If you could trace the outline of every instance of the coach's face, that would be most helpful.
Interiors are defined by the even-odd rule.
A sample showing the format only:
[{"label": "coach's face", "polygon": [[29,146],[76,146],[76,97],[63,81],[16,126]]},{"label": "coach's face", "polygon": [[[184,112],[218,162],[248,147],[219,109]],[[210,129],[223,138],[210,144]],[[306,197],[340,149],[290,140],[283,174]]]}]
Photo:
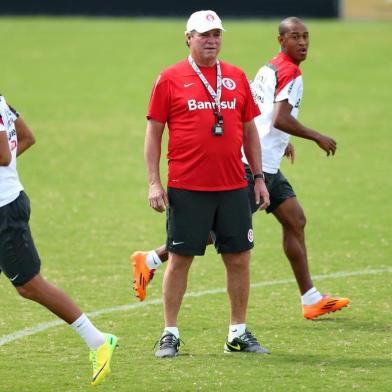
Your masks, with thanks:
[{"label": "coach's face", "polygon": [[222,31],[219,29],[214,29],[203,33],[199,33],[195,31],[187,34],[187,42],[190,49],[190,53],[192,57],[198,65],[203,66],[212,66],[216,63],[218,55],[220,51],[222,39]]},{"label": "coach's face", "polygon": [[289,24],[286,32],[278,37],[279,42],[282,50],[283,51],[294,60],[296,64],[298,64],[306,59],[309,43],[309,34],[307,29],[305,25],[301,23],[292,23]]}]

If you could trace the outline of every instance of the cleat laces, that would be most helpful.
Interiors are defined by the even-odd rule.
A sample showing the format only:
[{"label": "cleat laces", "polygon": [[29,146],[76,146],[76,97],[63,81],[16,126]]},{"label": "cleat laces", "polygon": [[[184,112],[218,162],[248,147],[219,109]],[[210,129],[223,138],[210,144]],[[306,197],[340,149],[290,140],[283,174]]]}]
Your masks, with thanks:
[{"label": "cleat laces", "polygon": [[240,336],[239,339],[248,344],[258,344],[258,342],[255,336],[250,332],[246,330],[245,333]]},{"label": "cleat laces", "polygon": [[92,351],[88,354],[90,354],[89,358],[93,365],[94,372],[96,370],[97,366],[97,355],[96,351]]},{"label": "cleat laces", "polygon": [[159,344],[159,348],[162,349],[170,348],[174,347],[178,347],[180,346],[180,342],[184,344],[184,343],[181,339],[177,339],[173,334],[169,333],[161,337],[161,339],[155,342],[153,349]]}]

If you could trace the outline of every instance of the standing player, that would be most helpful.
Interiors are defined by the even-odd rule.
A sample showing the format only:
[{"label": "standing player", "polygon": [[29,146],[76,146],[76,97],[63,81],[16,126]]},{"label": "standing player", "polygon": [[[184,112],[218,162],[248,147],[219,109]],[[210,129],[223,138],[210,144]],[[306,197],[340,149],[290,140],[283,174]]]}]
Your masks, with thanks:
[{"label": "standing player", "polygon": [[[289,142],[289,134],[315,141],[328,155],[336,153],[336,142],[331,138],[304,126],[297,119],[303,89],[302,76],[298,65],[306,59],[309,42],[309,34],[305,25],[299,18],[291,17],[280,22],[278,40],[282,51],[273,59],[259,70],[252,85],[261,113],[255,120],[261,141],[263,158],[263,169],[270,198],[271,204],[267,209],[267,213],[273,213],[282,226],[283,232],[283,246],[285,253],[291,264],[301,294],[302,310],[305,318],[310,319],[341,309],[349,303],[349,299],[321,295],[312,282],[308,266],[304,229],[306,220],[302,209],[291,186],[279,169],[284,154],[294,162],[294,148]],[[167,252],[164,245],[154,251],[146,252],[135,252],[131,257],[134,273],[134,288],[141,302],[146,296],[146,287],[154,272],[167,258]],[[249,186],[252,191],[253,185],[252,174],[248,166],[247,171]],[[255,201],[251,198],[252,210],[255,211]]]},{"label": "standing player", "polygon": [[[164,278],[163,289],[165,326],[155,355],[159,358],[176,356],[180,345],[177,319],[187,284],[188,272],[195,255],[204,255],[210,230],[214,232],[215,246],[225,265],[227,280],[227,289],[230,301],[230,320],[229,333],[224,346],[224,351],[229,353],[249,352],[263,354],[268,352],[246,328],[246,314],[249,291],[249,272],[250,250],[253,246],[252,220],[244,169],[241,159],[241,145],[254,173],[261,173],[261,150],[256,127],[253,119],[260,113],[254,101],[244,72],[235,66],[218,60],[221,45],[223,28],[220,20],[214,11],[197,11],[190,16],[186,29],[186,43],[189,48],[189,57],[163,71],[157,80],[151,95],[145,141],[145,158],[147,166],[149,186],[149,204],[156,211],[163,212],[167,206],[167,244],[169,259]],[[169,132],[168,153],[168,190],[163,189],[159,169],[162,135],[167,122]],[[261,174],[256,177],[254,191],[255,197],[261,208],[269,206],[269,197]]]},{"label": "standing player", "polygon": [[0,269],[8,278],[22,297],[37,302],[58,316],[71,326],[82,338],[90,348],[90,359],[93,363],[93,375],[91,383],[95,386],[102,382],[110,372],[110,364],[112,355],[117,343],[117,336],[100,332],[82,312],[68,295],[44,279],[40,273],[41,262],[33,241],[29,226],[30,208],[30,202],[20,182],[16,168],[16,158],[35,143],[34,136],[20,115],[5,101],[4,97],[0,95]]},{"label": "standing player", "polygon": [[[298,114],[303,90],[302,76],[299,64],[306,59],[309,43],[309,35],[308,30],[303,21],[295,17],[289,17],[280,22],[278,39],[281,49],[280,53],[258,71],[252,86],[255,98],[260,108],[262,115],[255,119],[263,149],[263,170],[271,197],[271,204],[266,211],[273,214],[281,224],[283,233],[283,246],[285,253],[291,264],[301,295],[302,307],[304,318],[313,319],[324,314],[338,310],[344,307],[349,303],[349,299],[323,295],[314,287],[310,274],[308,264],[304,230],[306,219],[303,211],[290,184],[279,169],[282,158],[286,156],[294,163],[295,153],[294,148],[289,142],[290,135],[312,140],[329,155],[334,155],[336,148],[336,142],[331,138],[305,126],[296,119]],[[252,188],[251,169],[247,167],[248,182]],[[251,200],[253,212],[258,207]]]}]

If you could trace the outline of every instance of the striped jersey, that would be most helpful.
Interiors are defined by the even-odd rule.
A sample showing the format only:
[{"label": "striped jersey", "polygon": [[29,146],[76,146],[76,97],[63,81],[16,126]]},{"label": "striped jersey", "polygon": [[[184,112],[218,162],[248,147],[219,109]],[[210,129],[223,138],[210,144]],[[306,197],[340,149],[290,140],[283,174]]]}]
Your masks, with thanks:
[{"label": "striped jersey", "polygon": [[303,83],[302,74],[300,69],[287,54],[281,52],[258,71],[252,84],[252,90],[255,99],[260,109],[261,115],[255,118],[255,122],[257,127],[262,147],[262,155],[263,171],[274,174],[279,170],[281,160],[288,144],[290,135],[272,126],[272,116],[274,103],[280,101],[287,100],[292,107],[291,115],[297,119],[303,91]]},{"label": "striped jersey", "polygon": [[4,97],[0,94],[0,132],[6,132],[12,157],[11,162],[8,166],[0,166],[0,207],[8,204],[15,200],[23,189],[21,182],[20,182],[16,167],[17,137],[15,125],[15,122],[18,117],[18,113],[8,105]]}]

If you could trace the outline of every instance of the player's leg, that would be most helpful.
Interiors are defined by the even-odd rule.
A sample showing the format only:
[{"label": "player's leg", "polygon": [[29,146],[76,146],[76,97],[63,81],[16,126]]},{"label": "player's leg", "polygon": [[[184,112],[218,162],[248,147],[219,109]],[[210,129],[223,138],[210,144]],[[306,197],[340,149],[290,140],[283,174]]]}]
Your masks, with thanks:
[{"label": "player's leg", "polygon": [[[133,289],[137,298],[141,301],[145,300],[147,296],[147,287],[153,278],[155,274],[156,269],[160,268],[162,264],[167,262],[170,253],[167,250],[166,244],[165,244],[152,251],[135,251],[130,257],[131,264],[133,269]],[[208,245],[214,243],[210,235],[208,238]]]},{"label": "player's leg", "polygon": [[[166,244],[164,244],[154,250],[148,251],[135,251],[130,257],[133,273],[133,289],[137,298],[141,301],[144,301],[147,296],[147,287],[153,278],[156,270],[164,263],[168,260],[169,254]],[[208,245],[214,243],[210,235],[208,238]]]},{"label": "player's leg", "polygon": [[110,365],[113,353],[117,345],[117,337],[111,334],[101,332],[95,326],[73,301],[70,296],[43,278],[41,274],[39,273],[26,283],[21,286],[14,286],[21,296],[25,298],[36,302],[42,305],[62,319],[70,325],[74,331],[78,333],[86,343],[90,350],[90,359],[93,365],[92,385],[98,385],[107,377],[110,372]]},{"label": "player's leg", "polygon": [[165,244],[154,250],[150,251],[137,251],[133,253],[130,257],[130,259],[133,271],[133,289],[137,298],[143,302],[147,295],[147,286],[154,276],[155,270],[168,260],[168,252],[166,248],[166,244]]},{"label": "player's leg", "polygon": [[0,208],[1,221],[0,228],[0,267],[21,296],[39,303],[68,323],[85,341],[89,347],[93,356],[97,357],[96,366],[101,366],[94,371],[92,384],[96,385],[102,381],[110,371],[110,360],[118,339],[112,335],[101,333],[79,309],[69,296],[41,277],[40,272],[41,262],[32,237],[28,223],[30,215],[30,204],[26,194],[22,191],[18,198],[11,203]]},{"label": "player's leg", "polygon": [[271,198],[271,205],[267,211],[273,213],[282,226],[283,240],[283,249],[290,263],[301,294],[301,298],[303,314],[305,318],[312,319],[327,313],[336,311],[348,305],[349,301],[347,298],[334,297],[326,295],[322,295],[313,284],[309,268],[305,238],[305,231],[306,219],[302,208],[298,201],[290,184],[280,171],[274,175],[269,175],[269,186]]},{"label": "player's leg", "polygon": [[[313,287],[308,266],[305,243],[304,230],[306,219],[302,208],[299,204],[293,189],[290,184],[279,170],[276,174],[264,173],[265,177],[266,185],[270,195],[270,205],[265,212],[269,213],[273,213],[282,226],[283,232],[283,248],[290,262],[300,290],[301,294],[306,293],[309,289]],[[253,190],[254,186],[254,181],[249,166],[246,166],[246,171],[248,183],[249,197],[252,213],[257,212],[257,207],[255,203]]]},{"label": "player's leg", "polygon": [[282,226],[283,242],[283,249],[290,263],[296,279],[301,295],[305,294],[309,290],[313,287],[308,264],[304,230],[306,222],[306,219],[302,208],[298,202],[296,197],[290,197],[280,204],[273,213]]},{"label": "player's leg", "polygon": [[[15,286],[16,289],[21,296],[38,303],[45,307],[67,323],[71,324],[80,317],[82,313],[81,311],[70,297],[64,292],[43,278],[41,274],[39,273],[26,283],[20,286]],[[101,345],[104,341],[102,338]]]}]

